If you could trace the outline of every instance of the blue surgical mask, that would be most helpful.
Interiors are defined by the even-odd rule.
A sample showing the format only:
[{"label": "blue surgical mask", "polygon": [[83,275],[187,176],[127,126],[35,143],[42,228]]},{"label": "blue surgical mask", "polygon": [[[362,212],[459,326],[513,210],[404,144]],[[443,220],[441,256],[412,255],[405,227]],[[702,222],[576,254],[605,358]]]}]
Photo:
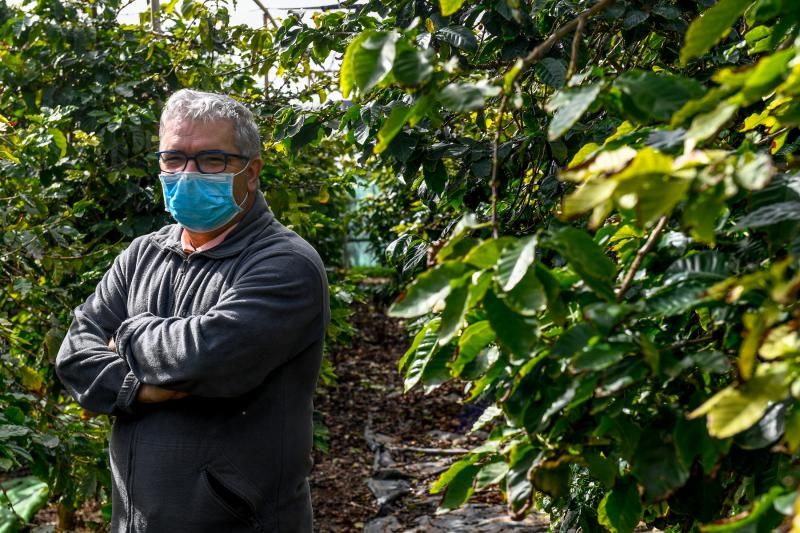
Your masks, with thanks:
[{"label": "blue surgical mask", "polygon": [[242,211],[242,207],[247,199],[247,194],[240,204],[236,203],[233,193],[233,183],[235,176],[244,171],[235,174],[231,173],[205,174],[197,172],[178,172],[171,174],[160,174],[160,179],[164,196],[165,208],[180,225],[191,231],[203,233],[213,231],[222,227]]}]

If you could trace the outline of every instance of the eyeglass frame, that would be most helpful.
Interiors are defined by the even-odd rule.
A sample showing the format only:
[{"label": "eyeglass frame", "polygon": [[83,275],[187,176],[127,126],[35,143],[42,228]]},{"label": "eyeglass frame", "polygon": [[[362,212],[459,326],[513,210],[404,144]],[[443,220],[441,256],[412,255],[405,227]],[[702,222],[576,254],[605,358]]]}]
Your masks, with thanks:
[{"label": "eyeglass frame", "polygon": [[[243,155],[227,152],[223,150],[202,150],[191,156],[180,150],[165,150],[154,152],[159,162],[159,168],[163,173],[172,174],[185,171],[189,161],[194,159],[198,171],[203,174],[219,174],[223,173],[227,170],[230,163],[229,158],[233,157],[247,162],[251,161],[251,158]],[[201,168],[197,158],[203,155],[209,155],[222,155],[225,159],[225,164],[222,170],[215,172],[204,172]],[[183,155],[186,159],[183,167],[179,170],[168,171],[161,168],[161,154],[178,154]]]}]

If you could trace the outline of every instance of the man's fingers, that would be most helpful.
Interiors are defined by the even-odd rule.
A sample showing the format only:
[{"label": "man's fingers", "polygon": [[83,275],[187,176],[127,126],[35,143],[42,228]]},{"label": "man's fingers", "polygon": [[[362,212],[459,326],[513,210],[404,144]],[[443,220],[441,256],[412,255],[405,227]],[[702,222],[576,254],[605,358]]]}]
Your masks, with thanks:
[{"label": "man's fingers", "polygon": [[116,347],[115,342],[113,337],[109,340],[108,347],[111,351],[116,352]]}]

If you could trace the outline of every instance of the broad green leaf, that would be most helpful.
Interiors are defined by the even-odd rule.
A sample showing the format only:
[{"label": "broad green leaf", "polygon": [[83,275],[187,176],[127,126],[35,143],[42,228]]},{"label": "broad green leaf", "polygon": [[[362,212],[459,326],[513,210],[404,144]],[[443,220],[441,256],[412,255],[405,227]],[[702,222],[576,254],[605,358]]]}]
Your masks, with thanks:
[{"label": "broad green leaf", "polygon": [[442,89],[438,96],[439,101],[446,107],[452,111],[457,112],[473,111],[485,107],[485,102],[487,98],[493,97],[498,95],[501,89],[497,86],[484,81],[478,83],[456,82],[448,85]]},{"label": "broad green leaf", "polygon": [[726,279],[732,268],[730,257],[723,253],[711,250],[707,250],[680,258],[671,264],[664,273],[663,286],[675,285],[690,280],[698,280],[710,282],[717,282]]},{"label": "broad green leaf", "polygon": [[685,136],[685,151],[689,152],[695,148],[698,144],[712,137],[727,123],[733,118],[739,108],[738,104],[723,101],[712,111],[698,115],[694,118],[690,127]]},{"label": "broad green leaf", "polygon": [[598,506],[597,512],[598,522],[614,533],[629,533],[633,531],[640,521],[642,513],[642,507],[636,483],[629,479],[618,481],[614,489],[605,495]]},{"label": "broad green leaf", "polygon": [[717,222],[725,207],[725,201],[721,194],[718,194],[713,190],[694,197],[689,200],[688,204],[683,211],[683,225],[688,227],[691,235],[695,239],[705,244],[714,245],[716,238],[716,231]]},{"label": "broad green leaf", "polygon": [[506,476],[506,484],[507,498],[512,508],[518,510],[526,504],[531,496],[533,488],[528,476],[528,472],[535,458],[536,454],[535,450],[529,445],[525,444],[520,444],[512,448],[510,463],[510,468]]},{"label": "broad green leaf", "polygon": [[450,484],[461,471],[477,462],[480,458],[480,454],[470,454],[456,462],[452,465],[443,473],[439,477],[430,487],[430,492],[433,494],[437,494]]},{"label": "broad green leaf", "polygon": [[615,461],[606,457],[595,451],[584,449],[582,456],[591,475],[601,482],[604,487],[608,489],[612,488],[619,472],[619,468]]},{"label": "broad green leaf", "polygon": [[580,186],[572,193],[568,196],[564,198],[562,212],[565,217],[570,218],[581,215],[589,211],[611,199],[619,183],[613,179],[597,178],[595,179],[590,179]]},{"label": "broad green leaf", "polygon": [[575,369],[579,371],[587,370],[594,371],[602,370],[622,360],[629,351],[631,350],[632,346],[626,343],[615,343],[613,344],[602,342],[584,348],[573,360],[572,364]]},{"label": "broad green leaf", "polygon": [[797,331],[797,326],[792,323],[786,323],[774,328],[769,332],[757,352],[763,359],[770,360],[800,355],[800,336]]},{"label": "broad green leaf", "polygon": [[503,291],[507,292],[514,288],[522,279],[528,271],[535,258],[535,253],[537,241],[535,236],[530,236],[518,240],[504,248],[496,265],[496,273],[495,278]]},{"label": "broad green leaf", "polygon": [[465,0],[440,0],[440,5],[442,16],[449,16],[453,14],[459,10],[464,3]]},{"label": "broad green leaf", "polygon": [[48,130],[48,131],[52,137],[54,143],[59,150],[59,157],[62,158],[66,155],[67,151],[68,144],[67,139],[63,132],[55,128]]},{"label": "broad green leaf", "polygon": [[458,347],[458,354],[456,359],[451,365],[455,375],[459,375],[465,366],[469,363],[487,346],[495,340],[496,335],[488,320],[483,320],[472,324],[467,327],[459,338]]},{"label": "broad green leaf", "polygon": [[438,327],[431,327],[426,329],[424,334],[421,340],[408,363],[408,369],[405,376],[404,384],[404,388],[406,392],[412,388],[421,380],[426,369],[433,356],[437,353],[439,347],[438,342]]},{"label": "broad green leaf", "polygon": [[397,105],[391,111],[389,117],[385,120],[378,133],[378,142],[374,149],[374,153],[380,153],[384,151],[392,140],[401,130],[411,113],[410,108],[404,105]]},{"label": "broad green leaf", "polygon": [[466,272],[466,266],[460,263],[445,263],[421,274],[408,289],[390,308],[388,312],[390,316],[401,318],[414,318],[432,311],[433,305],[445,298],[451,292],[451,281],[458,279]]},{"label": "broad green leaf", "polygon": [[496,332],[498,341],[516,355],[522,357],[529,356],[533,344],[538,336],[538,324],[534,319],[517,314],[507,306],[490,289],[484,298],[484,304],[492,329]]},{"label": "broad green leaf", "polygon": [[433,68],[424,52],[402,39],[397,42],[396,51],[396,55],[392,70],[395,80],[403,85],[410,86],[415,86],[425,83],[431,76],[433,72]]},{"label": "broad green leaf", "polygon": [[411,345],[400,360],[398,362],[398,371],[402,372],[406,368],[408,363],[414,355],[422,342],[431,331],[437,332],[440,322],[441,322],[439,318],[435,318],[426,324],[417,332]]},{"label": "broad green leaf", "polygon": [[760,420],[772,402],[784,400],[788,393],[788,384],[784,366],[777,364],[768,365],[763,363],[756,370],[755,376],[739,387],[729,386],[722,390],[688,415],[692,418],[707,415],[707,422],[709,433],[718,438],[727,438],[748,429]]},{"label": "broad green leaf", "polygon": [[618,188],[617,193],[621,195],[628,191],[636,197],[635,210],[637,214],[637,222],[643,226],[658,219],[661,215],[668,214],[679,202],[683,201],[692,183],[690,180],[678,178],[670,178],[666,176],[654,176],[628,181],[623,188]]},{"label": "broad green leaf", "polygon": [[649,501],[656,501],[667,496],[685,484],[689,477],[689,470],[680,460],[673,445],[662,438],[656,431],[643,433],[632,462],[631,472],[645,488],[645,498]]},{"label": "broad green leaf", "polygon": [[560,89],[566,84],[567,70],[567,66],[564,61],[550,57],[546,57],[534,65],[534,71],[539,79],[545,84],[555,89]]},{"label": "broad green leaf", "polygon": [[7,424],[3,425],[0,425],[0,439],[4,440],[13,437],[23,436],[27,435],[32,431],[27,427],[18,425]]},{"label": "broad green leaf", "polygon": [[461,327],[465,315],[467,311],[467,300],[470,292],[471,284],[467,281],[454,288],[445,299],[445,308],[442,314],[442,321],[439,333],[439,345],[443,346],[449,342]]},{"label": "broad green leaf", "polygon": [[[758,498],[749,511],[737,515],[728,519],[722,520],[717,523],[706,524],[702,528],[702,532],[715,533],[728,533],[754,531],[774,531],[784,518],[779,513],[776,520],[774,519],[770,520],[770,515],[774,514],[776,501],[779,497],[783,496],[787,489],[781,486],[773,486],[767,493]],[[763,525],[759,522],[763,518],[767,519]]]},{"label": "broad green leaf", "polygon": [[436,38],[453,46],[460,49],[471,50],[477,49],[478,45],[477,39],[473,33],[469,28],[462,26],[448,26],[443,28],[442,28],[435,33]]},{"label": "broad green leaf", "polygon": [[740,219],[736,225],[735,229],[752,229],[765,227],[787,221],[800,221],[800,202],[796,201],[787,201],[765,206],[758,209]]},{"label": "broad green leaf", "polygon": [[543,286],[539,280],[534,269],[529,269],[518,284],[510,291],[502,295],[506,303],[514,310],[520,314],[528,316],[535,316],[547,305],[547,295]]},{"label": "broad green leaf", "polygon": [[591,287],[606,299],[612,300],[614,296],[610,283],[616,273],[616,266],[586,232],[572,227],[566,227],[557,231],[547,243],[562,255],[568,262],[570,267]]},{"label": "broad green leaf", "polygon": [[546,110],[554,114],[548,129],[548,139],[552,141],[561,137],[578,121],[589,108],[603,89],[603,84],[596,83],[577,88],[569,88],[559,91],[547,102]]},{"label": "broad green leaf", "polygon": [[479,471],[476,477],[475,488],[479,491],[491,485],[499,483],[507,474],[509,470],[509,467],[505,460],[501,458],[492,461],[481,466]]},{"label": "broad green leaf", "polygon": [[32,475],[6,480],[1,483],[2,491],[0,491],[0,531],[8,532],[17,531],[16,526],[19,518],[26,523],[30,523],[37,511],[43,508],[47,504],[49,491],[47,484]]},{"label": "broad green leaf", "polygon": [[731,440],[723,440],[711,438],[705,425],[701,420],[688,420],[680,417],[676,422],[672,435],[678,457],[686,468],[690,470],[696,458],[698,457],[705,473],[710,473],[718,461],[728,450],[731,444]]},{"label": "broad green leaf", "polygon": [[770,181],[776,173],[776,169],[769,154],[763,153],[757,153],[747,152],[738,159],[735,177],[738,183],[747,190],[756,190],[763,189]]},{"label": "broad green leaf", "polygon": [[753,450],[762,449],[777,442],[785,432],[787,407],[786,403],[781,402],[773,404],[769,407],[764,415],[757,423],[748,429],[738,434],[733,438],[736,445],[744,449]]},{"label": "broad green leaf", "polygon": [[340,72],[340,86],[343,96],[347,97],[355,87],[365,93],[382,81],[392,68],[395,58],[398,35],[395,31],[387,32],[368,30],[358,35],[348,46],[344,55]]},{"label": "broad green leaf", "polygon": [[459,507],[467,501],[474,491],[473,484],[475,478],[481,467],[477,465],[472,464],[467,466],[459,471],[448,484],[446,493],[440,505],[440,509],[455,509]]},{"label": "broad green leaf", "polygon": [[701,97],[704,91],[701,84],[692,79],[668,74],[635,70],[623,73],[614,81],[613,86],[621,91],[623,109],[634,118],[641,122],[658,121],[666,121],[689,100]]},{"label": "broad green leaf", "polygon": [[497,406],[496,404],[492,404],[484,410],[484,411],[480,416],[474,423],[468,433],[471,434],[481,429],[498,417],[502,414],[502,409]]},{"label": "broad green leaf", "polygon": [[464,261],[480,269],[487,269],[493,267],[500,257],[501,252],[508,244],[516,241],[509,237],[501,237],[497,239],[488,239],[471,249],[469,253],[464,257]]},{"label": "broad green leaf", "polygon": [[691,59],[700,56],[705,53],[721,39],[729,33],[736,21],[755,0],[720,0],[719,2],[703,12],[691,24],[686,34],[679,58],[684,65]]}]

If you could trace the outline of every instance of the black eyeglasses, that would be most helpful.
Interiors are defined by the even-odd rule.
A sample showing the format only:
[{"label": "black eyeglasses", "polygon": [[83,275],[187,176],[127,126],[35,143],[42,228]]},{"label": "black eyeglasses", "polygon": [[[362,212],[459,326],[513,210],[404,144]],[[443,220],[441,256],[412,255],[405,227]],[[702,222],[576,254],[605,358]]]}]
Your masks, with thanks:
[{"label": "black eyeglasses", "polygon": [[159,166],[161,171],[167,173],[181,172],[185,170],[189,160],[194,160],[200,173],[211,174],[221,173],[226,170],[232,158],[241,160],[247,162],[251,158],[238,154],[229,153],[221,150],[207,150],[201,151],[193,156],[189,156],[182,151],[174,150],[157,151],[156,154],[159,159]]}]

